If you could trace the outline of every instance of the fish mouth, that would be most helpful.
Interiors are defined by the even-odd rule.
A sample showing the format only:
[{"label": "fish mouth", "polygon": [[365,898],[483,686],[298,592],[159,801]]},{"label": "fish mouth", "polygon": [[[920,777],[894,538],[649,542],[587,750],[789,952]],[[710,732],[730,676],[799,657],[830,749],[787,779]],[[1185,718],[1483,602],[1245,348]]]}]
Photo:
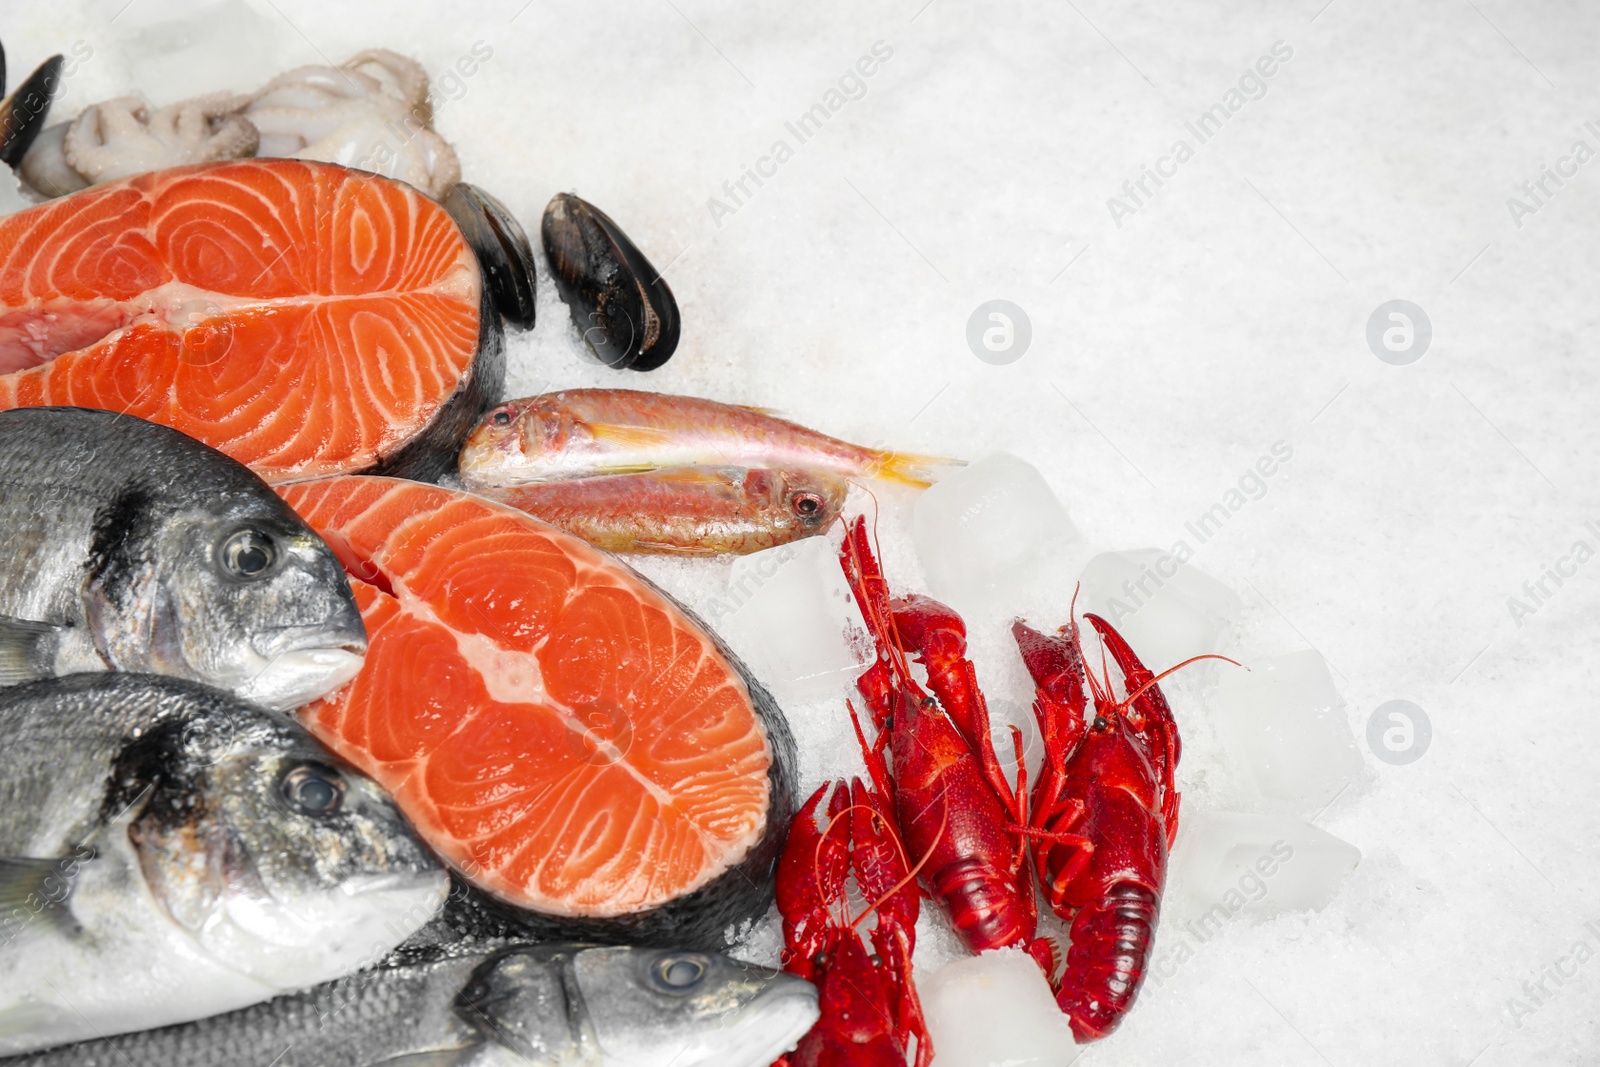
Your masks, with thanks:
[{"label": "fish mouth", "polygon": [[226,915],[208,924],[200,939],[208,951],[255,979],[285,989],[301,988],[343,976],[385,955],[433,918],[449,893],[449,878],[441,869],[390,872],[352,877],[325,891],[287,899],[266,897],[230,899]]},{"label": "fish mouth", "polygon": [[287,650],[267,658],[264,666],[236,691],[241,698],[277,711],[290,711],[335,691],[355,678],[364,664],[366,645],[364,641],[359,644],[324,645]]},{"label": "fish mouth", "polygon": [[516,477],[505,469],[523,462],[524,454],[521,432],[514,421],[509,427],[482,428],[471,436],[459,455],[458,468],[468,483],[483,486],[504,486],[517,484]]},{"label": "fish mouth", "polygon": [[769,986],[739,1014],[739,1022],[724,1032],[728,1044],[706,1050],[705,1055],[677,1062],[677,1067],[765,1067],[784,1053],[790,1051],[820,1018],[817,989],[812,984],[792,975],[781,974],[770,980]]}]

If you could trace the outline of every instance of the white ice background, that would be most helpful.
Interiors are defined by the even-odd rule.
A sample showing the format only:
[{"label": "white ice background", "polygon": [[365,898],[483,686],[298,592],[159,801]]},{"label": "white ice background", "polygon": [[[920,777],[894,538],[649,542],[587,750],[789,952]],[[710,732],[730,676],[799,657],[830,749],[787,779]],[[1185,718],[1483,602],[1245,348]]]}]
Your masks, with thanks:
[{"label": "white ice background", "polygon": [[[1252,859],[1189,877],[1180,840],[1157,958],[1190,950],[1149,982],[1120,1033],[1078,1055],[1083,1065],[1587,1064],[1600,1055],[1597,873],[1595,548],[1600,547],[1593,410],[1600,169],[1574,142],[1600,151],[1600,8],[1503,0],[969,4],[948,0],[744,4],[687,0],[358,4],[336,0],[234,0],[194,32],[161,25],[202,8],[173,0],[18,0],[0,18],[12,83],[51,52],[81,48],[59,114],[132,90],[162,102],[212,88],[252,89],[276,70],[381,45],[417,56],[436,79],[437,128],[458,147],[466,177],[500,196],[532,233],[551,194],[572,189],[610,212],[666,274],[684,314],[683,343],[669,365],[643,376],[590,364],[545,274],[537,330],[510,339],[510,396],[561,386],[631,386],[766,406],[845,439],[976,460],[1005,452],[1032,465],[1072,518],[1004,604],[969,596],[974,659],[997,710],[1022,722],[1029,689],[1005,628],[1014,613],[1047,627],[1064,621],[1073,583],[1095,555],[1184,548],[1194,572],[1212,576],[1238,610],[1211,625],[1145,604],[1146,639],[1209,642],[1244,662],[1316,653],[1342,702],[1305,709],[1345,783],[1316,805],[1267,797],[1232,732],[1260,709],[1217,713],[1225,664],[1198,665],[1167,683],[1186,744],[1178,776],[1188,818],[1215,837],[1235,813],[1275,815],[1329,871],[1343,862],[1317,832],[1360,850],[1320,911],[1252,904],[1202,938],[1183,932],[1176,907],[1204,876],[1253,898]],[[805,788],[856,767],[840,690],[791,708]],[[929,590],[912,542],[913,492],[876,486],[883,560],[897,589]],[[732,563],[664,561],[641,568],[707,617],[725,618]],[[969,316],[996,298],[1024,309],[1032,341],[1015,355],[968,343]],[[1421,307],[1432,329],[1423,357],[1383,350],[1381,305],[1400,298]],[[931,906],[918,928],[923,979],[962,953]],[[1420,707],[1432,730],[1421,757],[1401,764],[1387,746],[1420,745],[1415,711],[1390,719],[1394,699]],[[839,105],[803,144],[785,125],[830,99]],[[1015,557],[1003,526],[969,558]],[[1203,140],[1187,127],[1216,104],[1227,118]],[[859,81],[840,80],[875,49],[893,53]],[[778,939],[771,925],[754,931],[750,952],[771,957]]]}]

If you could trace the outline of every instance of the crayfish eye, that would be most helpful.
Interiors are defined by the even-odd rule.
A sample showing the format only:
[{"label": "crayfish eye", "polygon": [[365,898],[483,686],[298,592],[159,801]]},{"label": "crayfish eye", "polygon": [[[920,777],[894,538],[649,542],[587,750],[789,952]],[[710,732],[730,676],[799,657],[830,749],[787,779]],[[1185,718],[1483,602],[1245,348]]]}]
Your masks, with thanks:
[{"label": "crayfish eye", "polygon": [[702,981],[708,969],[706,960],[699,955],[685,954],[663,957],[656,962],[651,973],[658,987],[667,992],[681,993],[690,991]]},{"label": "crayfish eye", "polygon": [[1093,722],[1093,729],[1099,731],[1103,731],[1109,728],[1110,724],[1110,720],[1102,716],[1096,716]]}]

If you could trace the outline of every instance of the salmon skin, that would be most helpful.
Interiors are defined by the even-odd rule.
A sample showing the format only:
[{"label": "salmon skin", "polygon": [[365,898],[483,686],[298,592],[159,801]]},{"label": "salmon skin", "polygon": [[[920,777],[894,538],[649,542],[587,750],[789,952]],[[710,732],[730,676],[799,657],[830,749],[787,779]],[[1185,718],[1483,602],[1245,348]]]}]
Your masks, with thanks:
[{"label": "salmon skin", "polygon": [[610,552],[703,555],[722,553],[746,554],[782,545],[827,529],[838,517],[848,492],[848,482],[828,472],[732,467],[687,467],[642,473],[567,480],[503,489],[484,489],[482,493],[524,511]]},{"label": "salmon skin", "polygon": [[462,482],[470,488],[507,487],[565,479],[703,465],[800,468],[831,472],[844,477],[876,478],[918,487],[930,485],[942,469],[961,464],[957,460],[868,448],[833,438],[757,409],[698,398],[624,389],[573,389],[509,401],[492,409],[469,437],[459,460]]},{"label": "salmon skin", "polygon": [[393,479],[350,475],[281,487],[279,492],[342,556],[370,637],[366,665],[349,687],[300,711],[314,735],[389,789],[425,840],[468,882],[501,903],[482,908],[485,922],[536,935],[716,948],[730,925],[764,915],[771,903],[776,858],[795,806],[793,741],[781,712],[735,657],[687,611],[615,559],[519,511],[467,493]]},{"label": "salmon skin", "polygon": [[368,469],[431,478],[451,469],[462,436],[500,390],[504,371],[498,314],[484,314],[483,282],[473,252],[444,208],[407,185],[331,164],[285,159],[250,159],[145,173],[41,204],[0,220],[0,408],[64,405],[114,410],[168,425],[217,448],[275,483]]}]

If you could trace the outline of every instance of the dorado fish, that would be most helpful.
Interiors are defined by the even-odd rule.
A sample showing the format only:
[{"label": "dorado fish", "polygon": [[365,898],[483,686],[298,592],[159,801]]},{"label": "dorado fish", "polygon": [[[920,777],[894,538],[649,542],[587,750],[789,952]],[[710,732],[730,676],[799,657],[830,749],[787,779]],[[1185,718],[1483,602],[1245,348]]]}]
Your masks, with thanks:
[{"label": "dorado fish", "polygon": [[104,673],[71,676],[0,690],[0,729],[8,754],[0,766],[0,1055],[206,1017],[345,975],[383,956],[430,919],[447,893],[447,877],[384,793],[282,716],[194,683],[148,675]]},{"label": "dorado fish", "polygon": [[404,1064],[428,1067],[763,1067],[796,1043],[818,1016],[816,988],[793,976],[745,965],[720,955],[627,947],[592,947],[560,943],[468,952],[420,961],[396,960],[338,981],[221,1016],[105,1041],[87,1042],[11,1061],[17,1067],[367,1067]]},{"label": "dorado fish", "polygon": [[835,439],[760,410],[697,398],[623,389],[573,389],[506,402],[491,409],[467,440],[460,457],[460,475],[467,488],[505,487],[556,480],[694,466],[782,467],[829,471],[845,477],[877,478],[919,487],[932,483],[940,469],[959,464],[956,460],[868,448]]},{"label": "dorado fish", "polygon": [[346,683],[361,668],[366,633],[338,561],[319,537],[257,477],[235,461],[173,430],[132,417],[78,408],[33,408],[0,412],[0,653],[0,684],[83,671],[127,670],[183,677],[231,690],[246,699],[282,710],[296,707]]},{"label": "dorado fish", "polygon": [[486,488],[481,493],[526,512],[605,550],[622,553],[659,553],[697,555],[721,553],[746,554],[781,545],[825,530],[837,519],[848,492],[848,484],[842,477],[824,472],[717,467],[686,467],[641,473],[566,480],[509,488]]}]

